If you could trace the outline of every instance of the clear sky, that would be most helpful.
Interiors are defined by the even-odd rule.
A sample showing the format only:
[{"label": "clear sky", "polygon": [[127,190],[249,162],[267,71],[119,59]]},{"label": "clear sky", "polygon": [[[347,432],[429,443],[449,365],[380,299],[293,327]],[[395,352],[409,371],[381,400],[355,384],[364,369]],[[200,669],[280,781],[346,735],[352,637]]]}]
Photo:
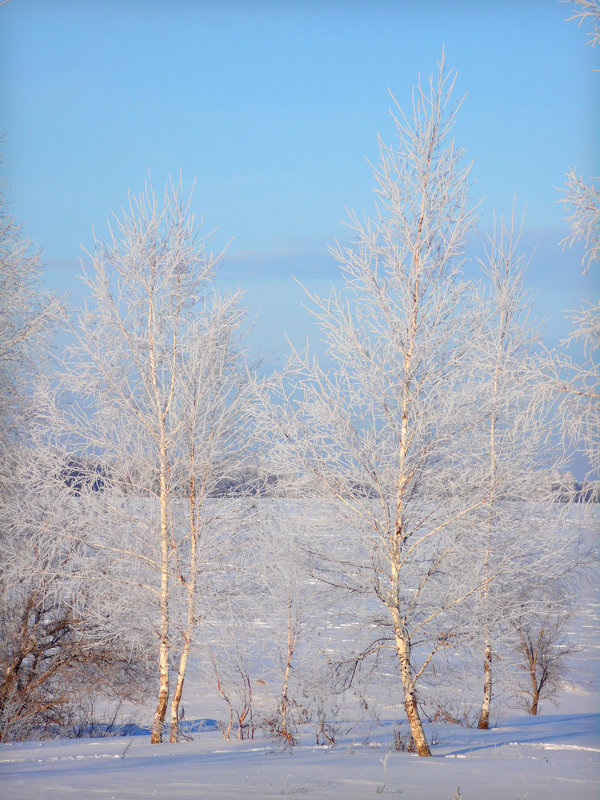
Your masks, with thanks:
[{"label": "clear sky", "polygon": [[551,341],[565,330],[558,311],[597,291],[593,276],[581,279],[576,252],[562,253],[556,244],[565,233],[558,196],[566,169],[575,165],[584,176],[598,175],[599,51],[585,46],[585,30],[570,21],[571,5],[549,0],[358,0],[196,0],[13,0],[0,8],[0,133],[4,136],[1,175],[13,210],[45,252],[47,283],[75,290],[81,244],[90,245],[92,225],[101,237],[107,216],[127,202],[127,191],[140,192],[149,170],[157,188],[180,169],[187,187],[197,178],[193,207],[209,229],[218,228],[216,247],[232,238],[221,279],[247,289],[247,304],[263,318],[254,335],[267,349],[284,352],[283,329],[296,339],[309,333],[309,323],[300,305],[303,294],[290,278],[291,272],[314,288],[325,288],[336,272],[326,248],[335,236],[344,236],[345,207],[370,212],[373,207],[372,176],[367,161],[377,158],[377,133],[392,138],[388,88],[404,106],[418,75],[432,71],[445,45],[448,64],[458,71],[457,92],[467,95],[454,134],[473,160],[474,198],[482,197],[480,231],[489,229],[494,211],[509,215],[514,195],[519,208],[527,205],[526,246],[539,245],[532,261],[530,284],[537,297],[536,312],[549,318],[546,330]]}]

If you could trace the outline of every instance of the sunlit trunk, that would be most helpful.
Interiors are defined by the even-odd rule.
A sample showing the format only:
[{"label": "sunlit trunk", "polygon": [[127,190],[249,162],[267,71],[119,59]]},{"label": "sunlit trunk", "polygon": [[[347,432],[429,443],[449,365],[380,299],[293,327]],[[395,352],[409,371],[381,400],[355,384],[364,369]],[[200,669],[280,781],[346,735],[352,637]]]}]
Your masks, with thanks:
[{"label": "sunlit trunk", "polygon": [[488,600],[489,567],[490,553],[494,522],[493,518],[497,475],[496,430],[498,422],[497,403],[499,384],[500,367],[506,334],[507,314],[503,309],[500,316],[498,343],[492,388],[492,409],[489,434],[490,476],[489,509],[486,536],[487,536],[484,560],[484,572],[483,603],[485,622],[484,663],[484,674],[483,697],[478,725],[479,729],[489,729],[489,720],[492,695],[492,647],[489,627]]},{"label": "sunlit trunk", "polygon": [[537,715],[538,711],[539,697],[539,692],[534,677],[532,680],[533,685],[532,702],[530,709],[530,715]]},{"label": "sunlit trunk", "polygon": [[162,742],[162,735],[167,706],[168,705],[169,685],[168,660],[168,645],[161,639],[159,653],[159,678],[160,682],[159,693],[159,697],[154,717],[151,739],[151,743],[158,743]]},{"label": "sunlit trunk", "polygon": [[538,682],[537,673],[539,648],[543,633],[543,627],[537,638],[537,643],[533,645],[533,639],[529,642],[524,634],[521,634],[522,650],[526,660],[531,684],[531,703],[528,707],[528,713],[533,716],[537,716],[541,689],[544,681]]},{"label": "sunlit trunk", "polygon": [[395,642],[400,665],[401,677],[404,696],[405,708],[416,752],[419,756],[428,757],[432,755],[426,738],[419,712],[417,698],[414,685],[411,663],[411,646],[407,638],[400,632],[396,630]]},{"label": "sunlit trunk", "polygon": [[168,526],[168,491],[167,458],[163,432],[163,440],[161,444],[160,497],[160,535],[161,555],[160,578],[160,594],[159,598],[160,614],[159,671],[159,697],[155,713],[151,738],[152,743],[161,743],[168,701],[169,693],[169,615],[168,601],[169,581],[168,567],[169,555]]},{"label": "sunlit trunk", "polygon": [[408,347],[404,356],[404,378],[398,464],[398,475],[396,492],[396,518],[390,551],[390,595],[391,607],[394,624],[396,649],[399,660],[405,708],[415,749],[419,756],[431,756],[419,713],[412,668],[410,639],[400,612],[402,547],[405,534],[404,523],[405,494],[408,483],[407,459],[410,438],[409,423],[410,404],[415,401],[412,395],[411,376],[413,351],[415,347],[419,304],[419,250],[425,204],[425,193],[423,193],[420,219],[414,260],[416,277],[413,292],[413,310],[410,322],[410,333]]},{"label": "sunlit trunk", "polygon": [[[183,636],[184,644],[180,655],[178,671],[175,691],[171,705],[171,719],[170,742],[178,742],[179,724],[179,709],[183,690],[193,631],[195,626],[195,603],[197,562],[198,528],[196,516],[196,485],[192,467],[192,474],[190,478],[189,495],[189,518],[191,550],[190,555],[190,570],[187,585],[187,613],[186,626]],[[192,445],[192,466],[194,463],[194,451]]]},{"label": "sunlit trunk", "polygon": [[168,602],[169,584],[168,493],[169,489],[168,460],[165,423],[168,405],[163,406],[160,395],[155,356],[154,311],[153,298],[151,294],[148,309],[148,336],[150,371],[159,430],[159,456],[160,538],[160,582],[159,599],[160,621],[159,660],[159,696],[154,718],[151,739],[152,743],[161,743],[169,695],[169,611]]},{"label": "sunlit trunk", "polygon": [[483,699],[478,726],[481,729],[489,729],[489,719],[492,691],[492,654],[491,647],[488,640],[485,646],[484,657],[484,676]]},{"label": "sunlit trunk", "polygon": [[179,738],[179,709],[182,696],[191,641],[187,632],[184,636],[184,646],[181,652],[180,657],[175,690],[171,704],[171,715],[170,742],[177,742]]},{"label": "sunlit trunk", "polygon": [[294,634],[291,604],[291,600],[288,598],[287,611],[287,627],[288,631],[287,642],[287,653],[283,679],[281,709],[281,735],[289,743],[293,743],[293,737],[288,729],[288,694],[289,680],[291,669],[291,661],[293,656],[295,639]]}]

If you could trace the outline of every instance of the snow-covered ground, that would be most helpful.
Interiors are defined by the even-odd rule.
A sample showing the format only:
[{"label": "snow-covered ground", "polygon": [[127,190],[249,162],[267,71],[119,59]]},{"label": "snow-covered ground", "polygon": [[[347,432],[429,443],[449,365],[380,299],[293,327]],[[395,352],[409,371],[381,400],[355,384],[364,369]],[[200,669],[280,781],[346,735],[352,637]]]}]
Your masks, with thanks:
[{"label": "snow-covered ground", "polygon": [[[540,717],[529,717],[515,710],[500,718],[496,727],[487,732],[445,723],[428,726],[434,756],[428,760],[392,748],[394,724],[392,718],[376,726],[361,723],[340,727],[334,746],[317,746],[313,726],[299,733],[297,745],[291,749],[260,733],[252,740],[225,742],[214,720],[219,713],[219,698],[192,676],[186,687],[186,715],[196,722],[192,740],[176,744],[150,745],[148,734],[90,739],[35,741],[0,744],[0,797],[14,800],[76,798],[128,800],[166,797],[175,800],[287,797],[296,795],[308,798],[358,800],[378,796],[394,795],[415,800],[525,800],[598,800],[600,793],[600,600],[596,586],[589,586],[582,598],[582,606],[570,632],[572,642],[580,644],[582,649],[572,656],[567,682],[557,699],[557,708],[543,702]],[[200,715],[215,714],[201,725]]]},{"label": "snow-covered ground", "polygon": [[355,736],[344,738],[333,747],[319,747],[306,736],[293,749],[283,748],[266,739],[225,742],[217,731],[200,734],[191,742],[151,746],[147,737],[109,738],[91,740],[31,742],[4,745],[0,753],[1,796],[17,800],[55,798],[146,798],[159,797],[185,799],[286,797],[296,795],[309,798],[362,800],[379,794],[445,800],[461,797],[465,800],[537,800],[597,800],[600,775],[599,713],[563,713],[533,718],[514,717],[488,732],[448,725],[438,726],[433,758],[426,759],[390,749],[390,732],[384,729],[367,743]]}]

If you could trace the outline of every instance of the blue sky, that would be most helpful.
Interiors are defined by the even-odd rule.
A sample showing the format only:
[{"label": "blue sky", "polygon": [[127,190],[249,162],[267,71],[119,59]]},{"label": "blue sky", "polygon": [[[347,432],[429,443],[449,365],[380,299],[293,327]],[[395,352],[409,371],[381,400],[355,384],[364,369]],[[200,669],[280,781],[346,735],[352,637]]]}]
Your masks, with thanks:
[{"label": "blue sky", "polygon": [[0,9],[0,131],[4,137],[1,173],[12,209],[45,252],[47,284],[75,290],[81,244],[90,244],[92,226],[101,237],[109,213],[127,203],[127,191],[140,192],[149,169],[156,187],[181,170],[186,186],[197,179],[193,207],[208,229],[217,228],[216,247],[232,239],[221,275],[223,282],[244,286],[251,311],[262,316],[254,336],[267,349],[284,352],[283,329],[298,341],[311,330],[292,273],[315,289],[325,289],[336,273],[326,248],[335,236],[344,236],[345,207],[369,212],[373,209],[372,176],[367,161],[377,158],[377,134],[392,138],[388,88],[404,106],[418,75],[432,71],[445,45],[448,64],[458,71],[457,92],[466,96],[454,134],[473,160],[474,199],[482,198],[480,232],[490,229],[493,212],[509,214],[515,195],[519,209],[528,206],[524,243],[537,246],[529,275],[538,315],[548,318],[546,329],[551,342],[565,330],[559,310],[597,292],[593,276],[580,277],[577,252],[562,253],[556,244],[565,233],[558,191],[568,166],[576,166],[583,175],[598,175],[598,51],[585,46],[585,30],[565,21],[572,7],[552,0],[424,0],[419,4],[402,0],[302,0],[257,1],[111,0],[14,0]]}]

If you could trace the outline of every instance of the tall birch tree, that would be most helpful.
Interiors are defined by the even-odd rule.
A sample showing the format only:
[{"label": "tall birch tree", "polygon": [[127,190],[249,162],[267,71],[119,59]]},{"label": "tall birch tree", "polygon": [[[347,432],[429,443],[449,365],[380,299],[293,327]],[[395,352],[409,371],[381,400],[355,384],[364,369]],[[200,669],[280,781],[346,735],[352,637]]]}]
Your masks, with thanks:
[{"label": "tall birch tree", "polygon": [[546,477],[565,468],[565,458],[560,446],[560,421],[556,406],[544,391],[542,363],[548,358],[542,346],[540,331],[532,320],[531,302],[525,290],[527,259],[519,250],[520,229],[515,225],[514,211],[511,224],[500,223],[489,238],[481,264],[487,281],[486,335],[481,338],[482,371],[478,393],[480,404],[486,411],[480,438],[473,438],[474,450],[481,458],[481,482],[489,487],[489,494],[472,552],[481,557],[482,581],[479,609],[475,614],[482,637],[484,685],[478,727],[489,728],[493,685],[493,653],[505,647],[512,634],[512,620],[526,612],[535,618],[536,602],[528,587],[534,582],[547,585],[575,567],[578,552],[576,539],[563,530],[564,516]]},{"label": "tall birch tree", "polygon": [[[588,462],[589,470],[586,477],[590,484],[600,480],[600,388],[598,380],[597,351],[600,344],[600,300],[587,300],[577,309],[567,312],[572,322],[572,331],[563,344],[567,346],[576,344],[583,349],[583,358],[575,359],[565,353],[553,375],[553,387],[563,394],[562,408],[566,435],[585,456]],[[581,265],[584,275],[591,269],[597,269],[600,258],[600,196],[598,176],[585,180],[573,167],[567,171],[562,200],[567,213],[566,220],[569,224],[570,232],[561,243],[564,247],[579,243],[583,246]],[[569,20],[577,20],[578,25],[589,24],[592,28],[588,33],[588,43],[594,47],[600,43],[600,0],[574,0],[572,6],[573,12]]]},{"label": "tall birch tree", "polygon": [[169,184],[161,201],[149,186],[113,224],[107,245],[95,240],[84,282],[90,298],[70,329],[76,342],[68,348],[61,383],[62,396],[50,409],[48,420],[55,445],[82,464],[92,464],[88,484],[100,465],[103,491],[87,492],[84,505],[88,520],[86,545],[104,556],[107,571],[122,589],[127,610],[122,621],[132,635],[145,624],[154,632],[157,648],[158,693],[151,740],[160,743],[171,696],[171,741],[177,741],[180,702],[194,633],[209,601],[213,576],[225,559],[237,525],[229,514],[241,515],[239,501],[226,507],[216,499],[231,485],[232,474],[243,466],[249,383],[243,364],[239,331],[245,317],[237,295],[220,294],[211,282],[219,259],[208,252],[206,239],[201,237],[180,184]]},{"label": "tall birch tree", "polygon": [[273,426],[287,446],[285,458],[293,460],[299,473],[312,479],[313,493],[329,498],[343,521],[343,532],[322,559],[331,581],[375,603],[375,636],[357,657],[393,652],[415,749],[422,757],[431,755],[419,709],[418,683],[439,651],[459,640],[462,632],[453,611],[481,586],[460,568],[474,513],[488,501],[489,489],[474,482],[468,434],[476,428],[479,413],[472,389],[471,359],[480,331],[475,290],[463,277],[464,241],[474,219],[469,202],[469,170],[451,136],[457,108],[453,101],[454,76],[441,62],[438,74],[416,87],[411,115],[394,108],[397,138],[392,146],[380,142],[380,160],[374,171],[378,209],[372,220],[349,216],[353,243],[333,248],[345,284],[326,299],[315,298],[317,319],[331,359],[331,370],[324,369],[305,352],[295,352],[279,394],[289,407],[273,417]]}]

